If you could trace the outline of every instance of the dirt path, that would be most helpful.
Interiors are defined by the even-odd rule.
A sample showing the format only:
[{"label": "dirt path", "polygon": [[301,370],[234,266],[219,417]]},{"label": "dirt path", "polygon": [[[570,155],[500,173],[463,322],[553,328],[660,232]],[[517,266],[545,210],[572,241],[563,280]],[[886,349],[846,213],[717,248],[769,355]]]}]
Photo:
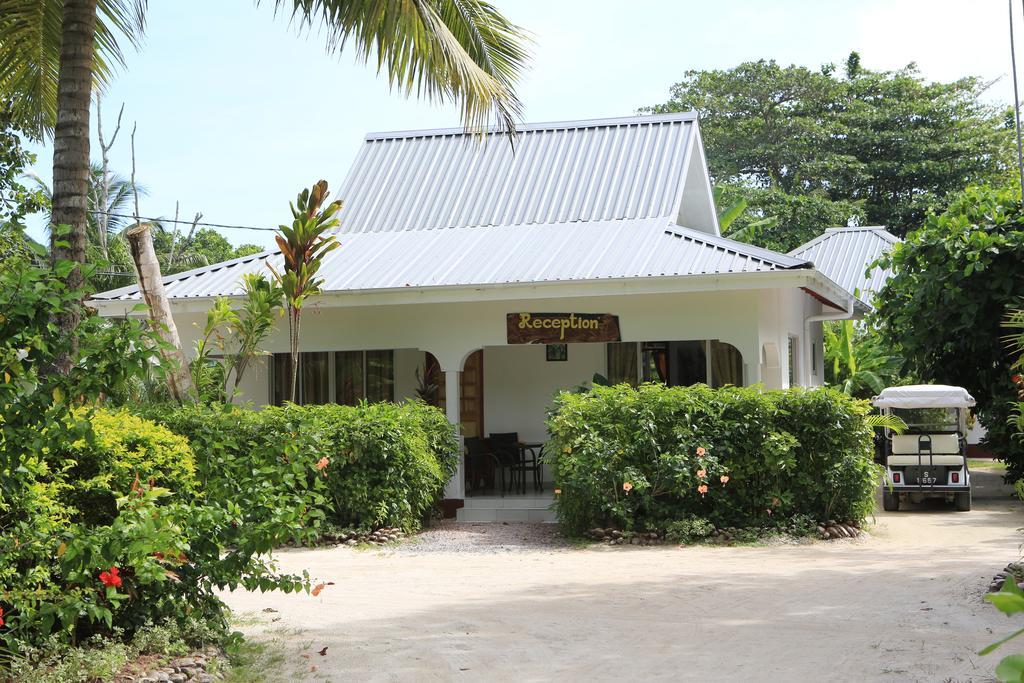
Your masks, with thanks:
[{"label": "dirt path", "polygon": [[733,548],[593,548],[580,550],[551,547],[494,552],[355,552],[344,548],[282,552],[279,558],[284,569],[308,569],[320,579],[334,581],[320,596],[236,593],[227,597],[231,606],[256,622],[243,630],[257,637],[278,639],[287,649],[286,677],[316,680],[508,680],[659,679],[779,681],[989,681],[998,656],[979,658],[975,651],[1019,625],[980,600],[993,574],[1019,555],[1024,514],[991,474],[977,473],[975,511],[961,514],[937,507],[893,514],[880,513],[870,539],[796,546]]}]

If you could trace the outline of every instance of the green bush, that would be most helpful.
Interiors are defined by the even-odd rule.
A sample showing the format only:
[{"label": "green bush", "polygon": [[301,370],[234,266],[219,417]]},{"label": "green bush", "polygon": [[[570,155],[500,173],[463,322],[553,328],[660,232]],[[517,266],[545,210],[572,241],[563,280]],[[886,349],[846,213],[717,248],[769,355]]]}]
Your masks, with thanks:
[{"label": "green bush", "polygon": [[695,516],[688,516],[667,524],[666,535],[669,541],[684,544],[699,541],[708,537],[715,531],[715,526],[707,519]]},{"label": "green bush", "polygon": [[[320,510],[309,510],[308,515],[321,514],[337,525],[360,528],[395,526],[411,530],[420,526],[436,504],[458,463],[459,451],[455,431],[440,411],[417,401],[400,404],[380,403],[355,406],[325,405],[271,407],[258,411],[232,406],[195,406],[155,409],[149,415],[177,433],[187,437],[196,454],[199,477],[206,495],[243,502],[249,514],[260,515],[275,498],[296,499],[315,482],[325,486],[326,498]],[[319,476],[308,476],[309,469],[322,465]],[[295,523],[308,524],[308,518]]]},{"label": "green bush", "polygon": [[59,452],[52,461],[63,470],[62,479],[69,484],[63,496],[76,518],[91,523],[108,523],[117,515],[116,498],[128,492],[135,480],[168,489],[177,494],[195,495],[197,483],[193,455],[187,440],[164,427],[138,417],[123,409],[116,410],[98,409],[90,411],[81,408],[76,414],[90,422],[91,430]]},{"label": "green bush", "polygon": [[561,393],[547,421],[552,440],[549,459],[559,494],[556,504],[561,522],[571,533],[595,526],[615,526],[629,530],[662,530],[673,522],[698,516],[720,526],[775,526],[795,515],[809,515],[817,519],[862,520],[871,512],[878,471],[872,460],[872,431],[864,419],[870,407],[833,389],[764,391],[757,387],[712,389],[702,385],[669,388],[650,383],[634,389],[626,385],[594,388],[586,393]]}]

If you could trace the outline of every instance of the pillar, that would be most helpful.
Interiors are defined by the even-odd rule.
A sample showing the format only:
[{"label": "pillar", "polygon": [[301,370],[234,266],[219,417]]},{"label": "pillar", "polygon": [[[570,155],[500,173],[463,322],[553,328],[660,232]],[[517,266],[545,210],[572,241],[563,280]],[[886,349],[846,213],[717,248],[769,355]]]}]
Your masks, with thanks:
[{"label": "pillar", "polygon": [[446,416],[449,422],[455,425],[459,431],[460,456],[458,466],[453,477],[447,484],[445,488],[445,498],[452,499],[465,499],[464,455],[462,449],[461,421],[460,410],[461,406],[460,387],[461,370],[444,370],[445,386],[445,396]]}]

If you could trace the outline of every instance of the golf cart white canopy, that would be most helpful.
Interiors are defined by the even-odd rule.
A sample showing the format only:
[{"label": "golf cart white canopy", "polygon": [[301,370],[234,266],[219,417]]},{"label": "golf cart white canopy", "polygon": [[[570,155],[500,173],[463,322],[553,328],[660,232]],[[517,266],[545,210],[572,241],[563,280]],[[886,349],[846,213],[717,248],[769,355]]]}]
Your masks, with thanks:
[{"label": "golf cart white canopy", "polygon": [[879,408],[964,408],[973,407],[976,403],[975,399],[962,387],[943,385],[910,385],[886,388],[877,396],[872,399],[872,404]]}]

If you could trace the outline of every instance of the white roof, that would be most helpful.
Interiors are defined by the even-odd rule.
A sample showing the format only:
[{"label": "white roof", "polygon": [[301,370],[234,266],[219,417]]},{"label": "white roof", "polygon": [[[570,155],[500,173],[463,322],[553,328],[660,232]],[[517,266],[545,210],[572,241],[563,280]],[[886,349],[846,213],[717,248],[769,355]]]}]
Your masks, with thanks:
[{"label": "white roof", "polygon": [[[639,221],[602,221],[582,223],[476,227],[394,232],[343,233],[336,236],[342,247],[328,253],[317,275],[324,278],[323,291],[343,292],[544,282],[561,282],[752,273],[807,268],[807,263],[775,252],[668,223],[664,218]],[[265,252],[164,277],[166,291],[171,300],[239,295],[243,273],[268,272],[268,263],[281,270],[281,252]],[[93,295],[92,301],[140,299],[137,284]]]},{"label": "white roof", "polygon": [[946,385],[909,385],[886,388],[877,396],[872,399],[872,405],[881,408],[963,408],[975,406],[975,400],[964,388]]},{"label": "white roof", "polygon": [[[406,288],[429,288],[743,274],[811,268],[807,260],[719,237],[696,113],[520,125],[514,155],[507,137],[489,133],[480,138],[455,129],[370,134],[337,195],[344,201],[337,238],[342,246],[328,254],[319,272],[325,292],[376,292]],[[240,295],[242,274],[282,267],[279,251],[269,251],[164,277],[167,295],[174,300]],[[94,295],[92,301],[124,301],[140,299],[137,285],[132,285]],[[823,290],[815,294],[833,301],[843,292],[822,277]]]},{"label": "white roof", "polygon": [[[518,125],[513,147],[507,135],[491,132],[478,137],[460,128],[370,133],[335,197],[343,201],[340,232],[347,233],[410,231],[449,228],[657,219],[675,220],[680,212],[684,191],[695,183],[703,190],[709,181],[703,163],[689,169],[685,163],[697,140],[696,113],[683,113]],[[714,226],[679,220],[690,227],[712,232]],[[695,187],[687,194],[690,202],[698,201]]]},{"label": "white roof", "polygon": [[789,252],[790,256],[813,262],[816,268],[850,293],[858,295],[861,300],[870,304],[872,299],[881,289],[892,274],[890,269],[874,268],[868,271],[869,266],[901,240],[880,226],[856,227],[829,228],[821,235]]}]

